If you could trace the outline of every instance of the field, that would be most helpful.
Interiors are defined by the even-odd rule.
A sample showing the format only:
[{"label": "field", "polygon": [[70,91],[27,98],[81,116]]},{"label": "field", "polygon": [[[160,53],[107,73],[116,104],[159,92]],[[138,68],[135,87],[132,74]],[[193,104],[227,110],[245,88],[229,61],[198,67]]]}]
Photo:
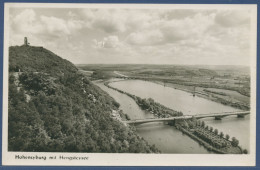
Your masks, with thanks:
[{"label": "field", "polygon": [[138,64],[136,65],[79,65],[76,66],[82,70],[89,71],[93,71],[93,74],[90,76],[94,79],[107,79],[115,77],[138,79],[141,79],[158,83],[171,87],[191,92],[193,93],[195,88],[195,93],[200,96],[220,103],[241,109],[246,110],[250,108],[250,68],[245,66],[205,66],[164,65],[146,65]]}]

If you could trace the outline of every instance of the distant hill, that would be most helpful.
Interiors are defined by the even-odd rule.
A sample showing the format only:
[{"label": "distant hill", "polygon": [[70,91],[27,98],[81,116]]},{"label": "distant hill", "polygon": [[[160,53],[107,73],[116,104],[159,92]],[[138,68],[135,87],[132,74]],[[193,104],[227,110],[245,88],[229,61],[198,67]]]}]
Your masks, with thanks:
[{"label": "distant hill", "polygon": [[120,122],[112,118],[112,112],[118,111],[119,105],[113,98],[89,81],[84,75],[79,73],[74,65],[68,61],[61,58],[50,51],[41,47],[25,46],[9,47],[9,79],[8,114],[8,151],[43,152],[106,152],[113,153],[121,152],[134,153],[151,153],[158,152],[155,146],[151,146],[143,139],[138,136],[133,128],[126,126]]},{"label": "distant hill", "polygon": [[120,71],[133,72],[143,74],[169,75],[184,76],[187,74],[190,74],[196,76],[217,76],[217,75],[221,76],[225,74],[242,75],[250,75],[250,67],[248,66],[243,66],[221,65],[169,65],[163,65],[157,64],[159,65],[143,64],[78,64],[77,67],[84,70],[95,71],[99,70],[106,71]]}]

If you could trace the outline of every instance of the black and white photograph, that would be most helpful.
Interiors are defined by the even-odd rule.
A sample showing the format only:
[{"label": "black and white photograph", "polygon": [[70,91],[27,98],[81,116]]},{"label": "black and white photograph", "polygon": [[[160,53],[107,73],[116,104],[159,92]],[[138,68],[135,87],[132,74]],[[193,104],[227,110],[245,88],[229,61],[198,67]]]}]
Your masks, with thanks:
[{"label": "black and white photograph", "polygon": [[3,119],[3,164],[10,165],[141,165],[149,166],[192,165],[250,166],[255,165],[256,103],[256,5],[195,5],[155,4],[39,4],[6,3],[5,7]]}]

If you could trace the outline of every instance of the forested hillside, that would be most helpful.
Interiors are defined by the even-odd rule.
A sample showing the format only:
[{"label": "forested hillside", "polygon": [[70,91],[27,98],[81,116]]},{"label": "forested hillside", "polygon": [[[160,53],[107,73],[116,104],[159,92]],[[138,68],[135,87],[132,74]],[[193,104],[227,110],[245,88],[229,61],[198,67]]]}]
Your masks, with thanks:
[{"label": "forested hillside", "polygon": [[68,61],[41,47],[23,46],[9,47],[9,82],[8,141],[8,147],[9,151],[69,152],[120,152],[143,153],[149,153],[158,152],[154,146],[149,146],[148,143],[136,134],[134,129],[124,125],[111,117],[111,112],[118,109],[119,105],[114,99],[93,84],[83,75],[78,72],[76,67]]}]

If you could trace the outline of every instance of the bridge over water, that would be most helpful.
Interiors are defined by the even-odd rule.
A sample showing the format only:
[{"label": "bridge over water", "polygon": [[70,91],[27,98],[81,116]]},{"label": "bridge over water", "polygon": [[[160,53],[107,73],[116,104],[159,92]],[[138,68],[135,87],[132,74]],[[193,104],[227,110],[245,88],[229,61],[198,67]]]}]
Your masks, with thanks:
[{"label": "bridge over water", "polygon": [[177,120],[191,119],[193,117],[200,119],[204,118],[213,117],[217,120],[221,120],[223,117],[237,115],[238,118],[243,118],[245,115],[250,114],[250,111],[238,111],[234,112],[230,112],[214,113],[204,114],[190,115],[186,115],[174,117],[164,118],[156,118],[144,119],[140,119],[134,120],[124,121],[124,123],[132,125],[138,125],[146,123],[155,122],[164,122],[169,123],[174,121]]}]

